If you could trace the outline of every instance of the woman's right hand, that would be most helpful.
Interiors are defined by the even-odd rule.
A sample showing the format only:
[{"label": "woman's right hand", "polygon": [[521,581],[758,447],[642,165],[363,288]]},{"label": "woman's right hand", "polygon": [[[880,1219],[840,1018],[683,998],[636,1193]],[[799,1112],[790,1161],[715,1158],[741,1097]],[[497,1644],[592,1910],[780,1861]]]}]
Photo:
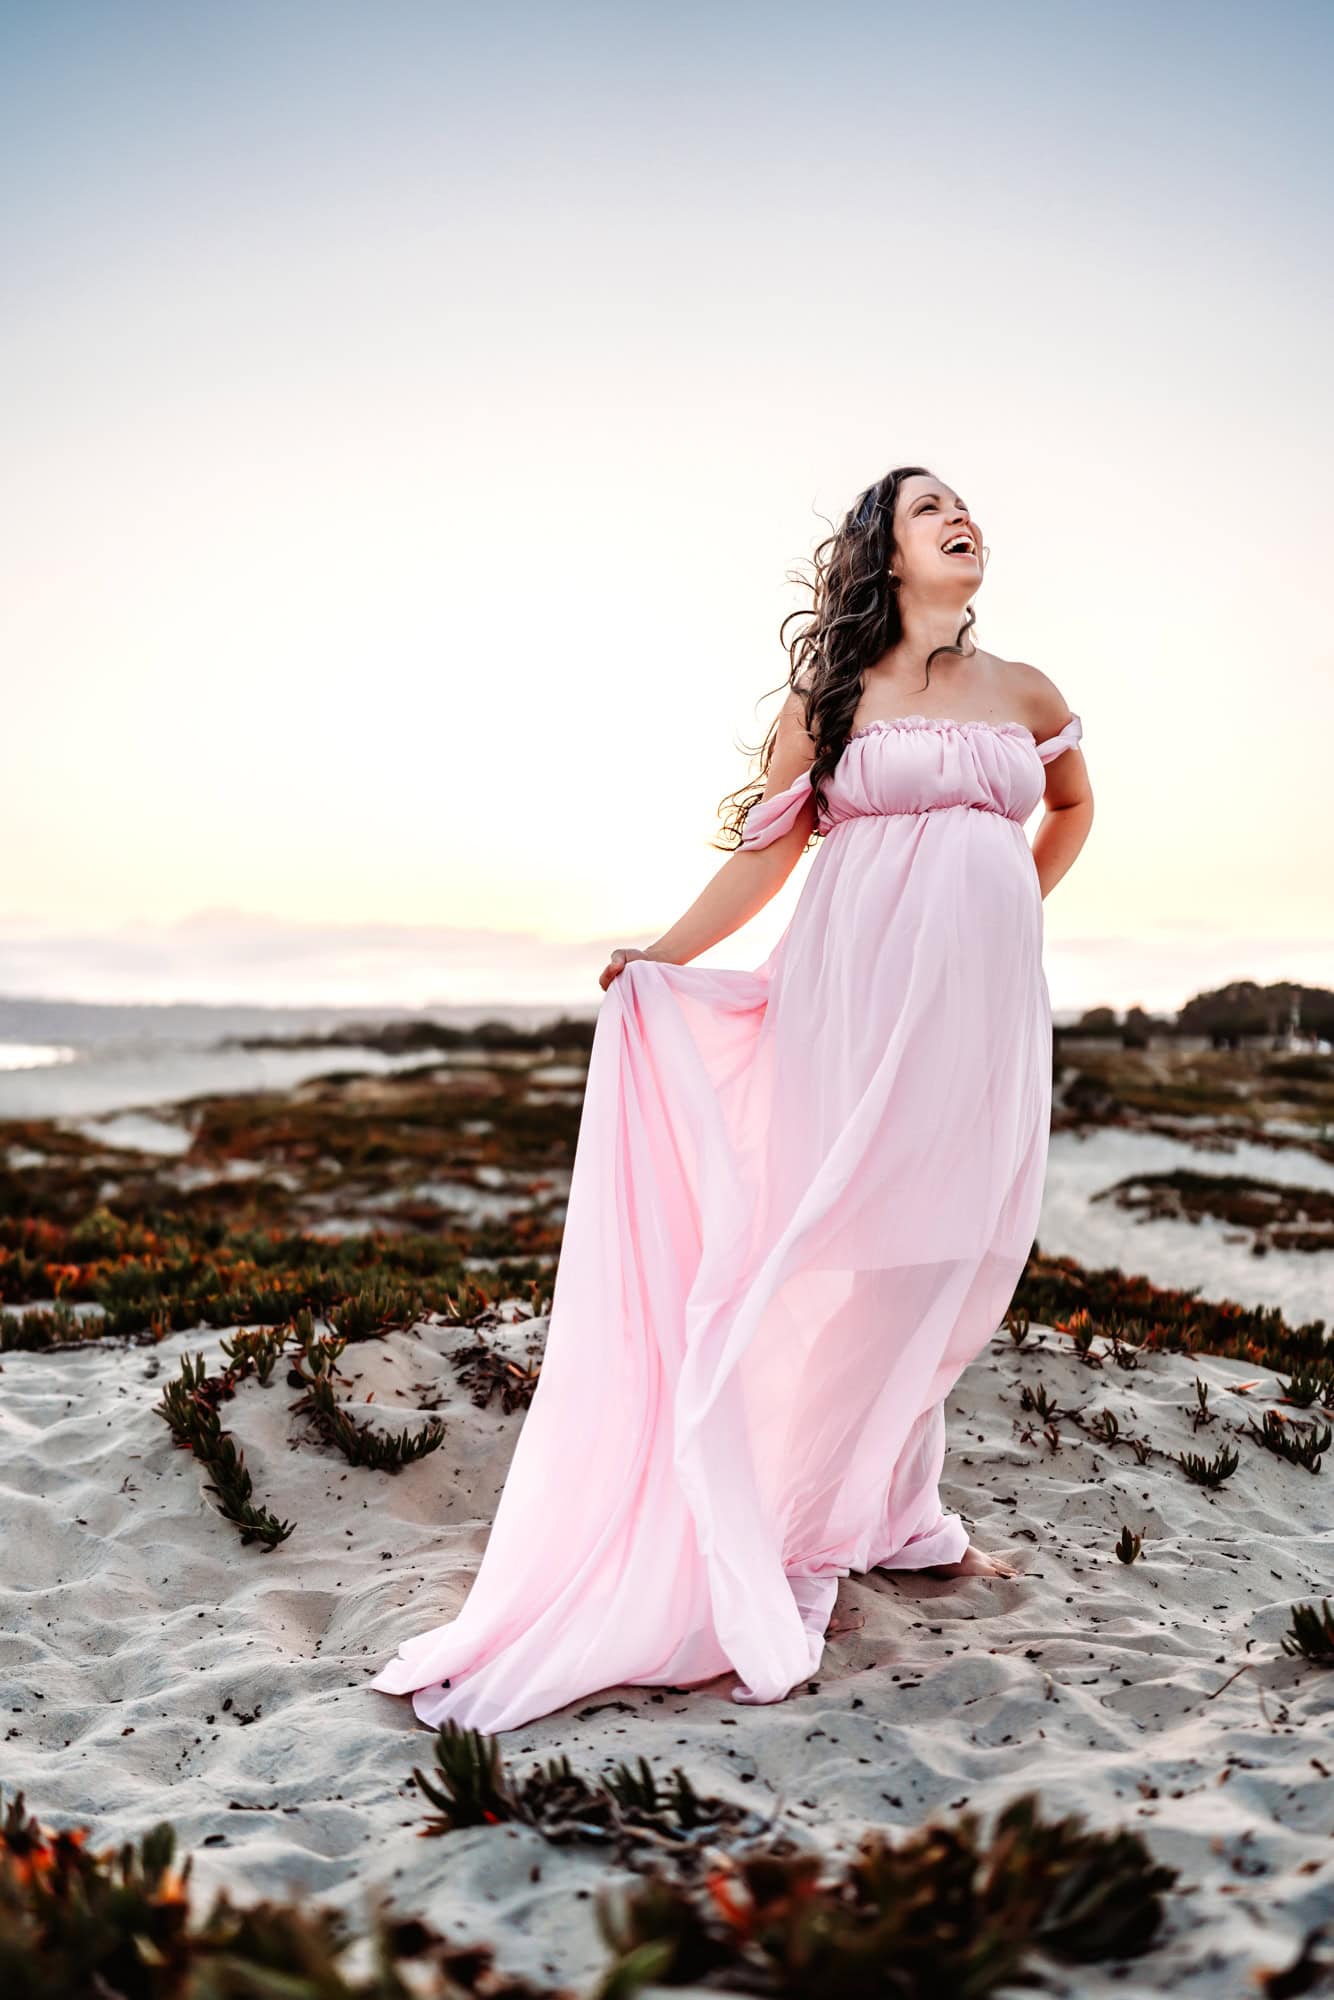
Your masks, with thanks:
[{"label": "woman's right hand", "polygon": [[605,992],[629,960],[646,958],[652,955],[641,949],[632,948],[618,949],[612,952],[610,959],[599,980],[600,985]]}]

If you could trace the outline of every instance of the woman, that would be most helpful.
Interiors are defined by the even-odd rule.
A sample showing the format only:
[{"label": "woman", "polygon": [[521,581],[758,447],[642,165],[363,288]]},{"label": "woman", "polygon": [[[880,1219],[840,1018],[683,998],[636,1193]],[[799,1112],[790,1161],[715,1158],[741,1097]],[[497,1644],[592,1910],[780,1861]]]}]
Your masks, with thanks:
[{"label": "woman", "polygon": [[[1093,817],[1077,718],[1044,672],[965,645],[983,572],[981,530],[961,498],[926,468],[902,467],[872,486],[817,552],[813,610],[791,649],[791,691],[763,752],[763,795],[736,806],[737,848],[681,920],[645,950],[616,950],[604,972],[544,1361],[479,1569],[457,1616],[406,1642],[371,1686],[412,1697],[418,1718],[499,1732],[614,1684],[694,1684],[735,1673],[737,1702],[778,1701],[817,1669],[841,1575],[879,1568],[1015,1576],[1010,1562],[972,1549],[960,1518],[940,1508],[945,1395],[999,1326],[1031,1249],[1043,1192],[1050,1119],[1052,1015],[1042,961],[1042,900],[1075,861]],[[771,901],[816,833],[823,836],[786,931],[755,972],[690,965]],[[1047,808],[1030,849],[1023,824],[1044,797]]]}]

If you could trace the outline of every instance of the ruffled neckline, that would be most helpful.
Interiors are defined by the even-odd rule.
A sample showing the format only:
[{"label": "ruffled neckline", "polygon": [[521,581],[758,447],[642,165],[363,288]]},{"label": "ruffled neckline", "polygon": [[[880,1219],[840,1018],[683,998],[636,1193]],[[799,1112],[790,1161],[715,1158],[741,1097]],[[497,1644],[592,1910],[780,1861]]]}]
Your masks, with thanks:
[{"label": "ruffled neckline", "polygon": [[997,723],[976,719],[957,721],[952,719],[915,714],[900,717],[875,719],[850,732],[848,741],[881,731],[908,729],[924,729],[942,733],[949,731],[967,734],[979,730],[991,733],[1019,736],[1031,743],[1037,742],[1032,731],[1025,725],[1012,721]]}]

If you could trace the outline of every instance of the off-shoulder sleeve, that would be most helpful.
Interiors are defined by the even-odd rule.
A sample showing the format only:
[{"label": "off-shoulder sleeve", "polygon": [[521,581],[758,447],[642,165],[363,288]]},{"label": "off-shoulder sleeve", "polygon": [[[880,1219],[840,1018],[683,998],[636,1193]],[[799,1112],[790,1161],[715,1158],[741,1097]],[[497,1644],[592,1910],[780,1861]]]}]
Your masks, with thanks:
[{"label": "off-shoulder sleeve", "polygon": [[1082,738],[1082,725],[1079,715],[1072,713],[1071,718],[1058,734],[1036,745],[1038,754],[1044,763],[1049,763],[1066,750],[1075,746]]},{"label": "off-shoulder sleeve", "polygon": [[766,846],[794,827],[802,808],[811,796],[810,776],[808,771],[803,773],[785,789],[752,805],[747,812],[741,835],[741,847],[758,849]]}]

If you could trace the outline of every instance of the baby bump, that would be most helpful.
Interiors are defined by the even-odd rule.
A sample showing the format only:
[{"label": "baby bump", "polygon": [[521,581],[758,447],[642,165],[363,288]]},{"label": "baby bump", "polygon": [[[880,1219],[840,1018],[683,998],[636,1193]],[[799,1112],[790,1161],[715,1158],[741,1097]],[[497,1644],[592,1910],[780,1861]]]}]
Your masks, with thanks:
[{"label": "baby bump", "polygon": [[813,859],[781,957],[781,980],[792,980],[833,1007],[852,994],[886,999],[910,965],[942,976],[985,961],[996,977],[1007,962],[1026,975],[1041,950],[1043,904],[1033,854],[1021,823],[995,811],[959,805],[913,814],[868,814],[844,821],[824,841]]},{"label": "baby bump", "polygon": [[[817,1145],[828,1142],[877,1095],[890,1088],[907,1168],[921,1158],[922,1138],[941,1124],[970,1128],[985,1151],[985,1108],[1000,1099],[1037,1105],[1043,1076],[1046,991],[1042,973],[1042,902],[1035,863],[1022,826],[1000,814],[972,808],[944,808],[921,814],[869,816],[845,823],[816,853],[781,953],[770,993],[764,1033],[775,1036],[787,1095],[802,1099],[798,1124]],[[794,1060],[803,1045],[812,1052],[810,1062]]]}]

